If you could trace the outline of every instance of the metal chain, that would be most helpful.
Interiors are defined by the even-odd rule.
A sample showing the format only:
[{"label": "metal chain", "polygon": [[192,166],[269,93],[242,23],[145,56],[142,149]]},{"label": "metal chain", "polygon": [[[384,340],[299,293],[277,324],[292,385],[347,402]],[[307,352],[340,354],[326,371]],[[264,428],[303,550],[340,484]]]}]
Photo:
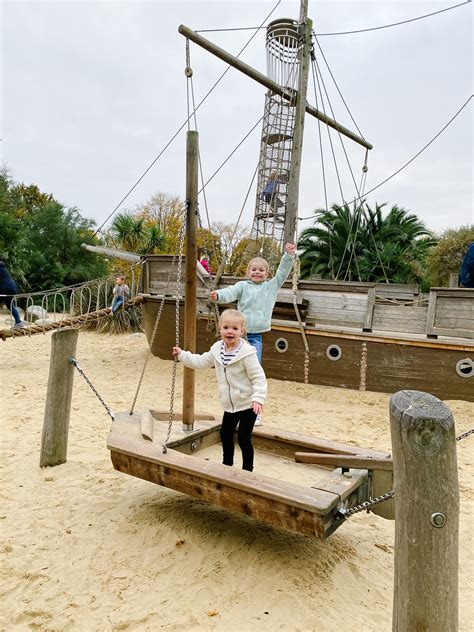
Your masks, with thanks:
[{"label": "metal chain", "polygon": [[81,368],[78,363],[76,358],[72,357],[68,361],[75,366],[79,373],[84,379],[106,410],[111,419],[114,420],[114,415],[110,408],[106,403],[97,390],[93,384]]},{"label": "metal chain", "polygon": [[[179,250],[176,283],[175,323],[175,346],[179,346],[179,317],[180,293],[181,287],[182,265],[184,243],[186,228],[186,221],[183,221],[179,236]],[[177,368],[177,357],[174,357],[173,364],[171,384],[169,415],[169,420],[167,434],[163,446],[163,453],[167,454],[167,444],[170,438],[172,427],[174,412],[174,406],[175,388]],[[189,206],[189,201],[186,199],[186,210]]]},{"label": "metal chain", "polygon": [[175,266],[176,260],[176,256],[174,255],[168,272],[167,279],[163,294],[158,310],[148,348],[148,351],[146,356],[132,404],[130,408],[129,414],[133,415],[135,407],[142,384],[147,366],[152,354],[152,349],[158,328],[165,301],[167,291],[171,280],[171,276]]},{"label": "metal chain", "polygon": [[305,356],[304,361],[304,383],[309,384],[309,376],[310,354],[309,345],[297,303],[297,298],[298,282],[300,274],[300,261],[298,255],[296,254],[294,259],[294,263],[292,279],[292,300],[304,346],[304,352]]},{"label": "metal chain", "polygon": [[348,509],[343,508],[338,510],[338,514],[341,518],[346,519],[356,513],[366,510],[369,512],[372,506],[373,506],[386,501],[394,497],[395,493],[393,490],[380,496],[374,498],[352,507]]},{"label": "metal chain", "polygon": [[456,438],[456,442],[460,441],[464,439],[474,433],[474,428],[471,429],[462,434],[457,437]]},{"label": "metal chain", "polygon": [[[364,502],[358,505],[354,506],[349,509],[342,509],[338,510],[338,514],[341,518],[346,519],[356,513],[366,510],[370,512],[371,507],[378,504],[389,500],[395,496],[395,491],[393,490],[382,495]],[[474,428],[456,437],[455,441],[457,442],[462,440],[474,433]]]},{"label": "metal chain", "polygon": [[[218,324],[220,315],[217,301],[212,301],[208,298],[207,305],[208,303],[208,320],[206,328],[208,332],[216,336],[217,338],[218,328]],[[211,261],[210,253],[207,247],[207,242],[198,205],[197,214],[198,222],[203,238],[203,247],[206,257],[209,262]],[[210,275],[209,280],[209,291],[216,291],[216,276]],[[215,250],[213,248],[214,255],[216,255]]]}]

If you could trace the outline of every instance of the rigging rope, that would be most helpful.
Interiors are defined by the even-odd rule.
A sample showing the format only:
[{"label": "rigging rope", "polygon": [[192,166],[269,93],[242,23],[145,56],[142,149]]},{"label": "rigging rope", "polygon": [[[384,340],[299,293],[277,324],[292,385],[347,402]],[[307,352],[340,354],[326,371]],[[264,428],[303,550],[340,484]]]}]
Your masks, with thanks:
[{"label": "rigging rope", "polygon": [[[410,164],[430,146],[450,125],[460,114],[465,109],[472,99],[474,95],[470,95],[469,97],[453,116],[433,138],[409,160],[405,163],[397,170],[377,185],[365,193],[364,197],[368,195],[385,184],[387,182],[397,175]],[[318,214],[313,214],[311,215],[302,217],[298,217],[298,221],[302,221],[315,218]],[[361,197],[356,197],[348,203],[351,204],[356,203],[362,199]],[[334,209],[337,210],[343,208],[343,205]]]},{"label": "rigging rope", "polygon": [[[115,213],[143,179],[180,133],[187,125],[190,117],[188,117],[182,124],[171,138],[142,174],[109,214],[104,221],[93,234],[89,239],[88,244],[93,239]],[[230,64],[217,80],[211,87],[195,109],[195,111],[200,108],[212,92],[221,81],[231,68]],[[247,42],[237,54],[236,57],[238,59],[256,36],[260,27],[257,27],[254,34],[251,36]],[[280,4],[281,0],[278,0],[277,4],[274,7],[267,15],[264,19],[261,26],[266,22]]]},{"label": "rigging rope", "polygon": [[[379,30],[393,27],[409,23],[437,15],[465,5],[471,3],[471,0],[467,0],[464,2],[427,14],[401,21],[384,25],[349,31],[321,33],[317,33],[318,36],[336,36],[341,35],[354,34]],[[261,29],[266,27],[233,27],[235,28],[205,29],[196,30],[197,33],[214,32],[219,32],[249,30]]]}]

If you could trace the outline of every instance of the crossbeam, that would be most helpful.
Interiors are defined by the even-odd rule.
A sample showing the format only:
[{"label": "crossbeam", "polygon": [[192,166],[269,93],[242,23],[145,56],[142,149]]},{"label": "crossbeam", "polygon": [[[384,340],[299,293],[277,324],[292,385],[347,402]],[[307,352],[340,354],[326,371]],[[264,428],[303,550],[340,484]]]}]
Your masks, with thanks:
[{"label": "crossbeam", "polygon": [[[280,95],[287,100],[294,101],[295,97],[295,91],[283,87],[265,75],[197,33],[185,25],[179,25],[178,32],[188,38],[195,43],[259,83],[273,92]],[[373,148],[373,145],[355,133],[324,114],[314,107],[307,103],[305,108],[306,112],[353,141],[370,150]]]}]

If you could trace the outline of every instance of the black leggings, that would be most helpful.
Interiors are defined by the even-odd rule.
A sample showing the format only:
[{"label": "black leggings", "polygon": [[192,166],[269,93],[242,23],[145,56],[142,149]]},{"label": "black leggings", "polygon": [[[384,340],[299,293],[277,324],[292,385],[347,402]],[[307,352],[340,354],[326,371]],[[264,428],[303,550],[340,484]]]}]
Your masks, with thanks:
[{"label": "black leggings", "polygon": [[232,466],[234,457],[234,433],[238,424],[238,442],[241,449],[243,462],[242,469],[252,471],[253,469],[254,451],[252,443],[251,436],[257,414],[251,408],[234,413],[224,412],[220,434],[223,450],[223,464]]}]

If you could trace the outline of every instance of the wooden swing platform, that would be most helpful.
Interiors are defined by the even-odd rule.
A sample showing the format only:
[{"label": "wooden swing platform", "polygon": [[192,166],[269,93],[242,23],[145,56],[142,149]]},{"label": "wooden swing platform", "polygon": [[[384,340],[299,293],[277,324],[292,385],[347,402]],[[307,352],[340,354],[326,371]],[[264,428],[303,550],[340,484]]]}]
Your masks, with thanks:
[{"label": "wooden swing platform", "polygon": [[[239,512],[268,524],[309,536],[325,539],[343,523],[337,511],[360,503],[373,496],[380,495],[392,489],[391,472],[380,471],[381,477],[370,476],[367,469],[335,468],[331,464],[332,472],[314,465],[314,484],[297,484],[270,477],[258,471],[258,450],[295,462],[295,452],[353,456],[361,459],[356,465],[366,467],[367,461],[387,460],[390,454],[279,430],[267,426],[255,427],[252,437],[256,455],[257,471],[249,472],[201,457],[207,448],[220,443],[220,426],[212,415],[195,415],[195,430],[187,433],[177,429],[176,422],[167,445],[167,453],[162,452],[168,428],[169,414],[146,410],[139,413],[116,413],[107,442],[114,468],[119,471],[184,493],[196,498],[233,511]],[[292,467],[306,468],[310,466],[293,463]],[[240,457],[236,445],[236,460]],[[180,420],[176,414],[173,421]]]}]

